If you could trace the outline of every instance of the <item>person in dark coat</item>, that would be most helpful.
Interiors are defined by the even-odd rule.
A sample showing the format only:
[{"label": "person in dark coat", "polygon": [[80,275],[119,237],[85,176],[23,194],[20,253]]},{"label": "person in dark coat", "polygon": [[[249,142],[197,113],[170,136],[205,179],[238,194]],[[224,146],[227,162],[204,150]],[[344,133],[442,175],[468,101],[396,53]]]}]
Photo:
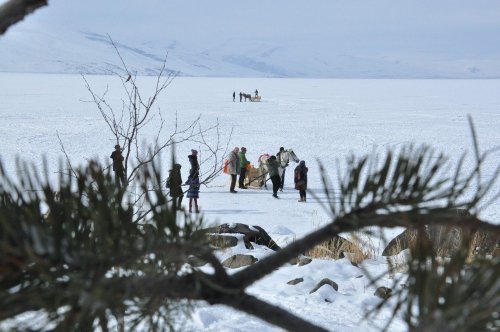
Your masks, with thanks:
[{"label": "person in dark coat", "polygon": [[194,202],[195,211],[196,213],[200,213],[198,203],[200,184],[200,180],[198,174],[196,173],[197,174],[192,174],[192,176],[188,179],[187,183],[189,186],[189,188],[187,192],[187,196],[189,199],[189,212],[193,212],[193,204]]},{"label": "person in dark coat", "polygon": [[115,172],[115,178],[116,184],[119,189],[123,185],[125,185],[126,180],[124,170],[123,162],[124,158],[121,153],[121,149],[119,144],[115,145],[115,149],[112,153],[110,157],[113,161],[112,167],[114,172]]},{"label": "person in dark coat", "polygon": [[250,163],[247,159],[246,156],[246,151],[247,151],[246,147],[242,147],[239,153],[240,168],[239,181],[239,188],[243,189],[247,189],[247,188],[244,184],[247,168]]},{"label": "person in dark coat", "polygon": [[239,94],[240,102],[242,102],[242,99],[243,95],[241,91]]},{"label": "person in dark coat", "polygon": [[305,162],[305,161],[302,160],[296,168],[295,168],[294,172],[294,176],[295,190],[299,190],[300,198],[297,202],[306,202],[307,179],[308,167],[306,167]]},{"label": "person in dark coat", "polygon": [[255,97],[259,96],[258,95],[258,91],[256,88],[255,93]]},{"label": "person in dark coat", "polygon": [[233,91],[233,102],[235,102],[235,91]]},{"label": "person in dark coat", "polygon": [[198,151],[193,149],[190,151],[192,152],[191,155],[188,155],[188,159],[190,163],[191,167],[189,174],[188,180],[194,176],[199,177],[199,170],[200,168],[197,156],[198,155]]},{"label": "person in dark coat", "polygon": [[179,164],[174,164],[173,169],[169,171],[169,176],[167,180],[167,187],[169,190],[169,196],[172,197],[172,205],[174,209],[181,210],[181,204],[184,194],[181,186],[182,186],[181,165]]},{"label": "person in dark coat", "polygon": [[273,185],[273,195],[271,195],[275,198],[278,198],[277,193],[280,185],[279,166],[276,156],[271,156],[267,161],[267,167],[269,175]]},{"label": "person in dark coat", "polygon": [[200,168],[197,156],[199,151],[192,149],[191,151],[191,155],[187,155],[191,166],[186,184],[190,186],[189,187],[186,195],[189,200],[189,212],[192,212],[193,204],[194,204],[196,213],[199,213],[198,201],[199,195],[200,184],[199,173]]}]

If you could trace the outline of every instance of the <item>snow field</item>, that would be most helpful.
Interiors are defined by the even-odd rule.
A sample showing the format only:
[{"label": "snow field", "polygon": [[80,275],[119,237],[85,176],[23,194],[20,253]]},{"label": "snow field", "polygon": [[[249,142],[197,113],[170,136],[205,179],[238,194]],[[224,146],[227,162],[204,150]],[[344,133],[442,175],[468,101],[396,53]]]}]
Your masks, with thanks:
[{"label": "snow field", "polygon": [[[271,190],[259,189],[239,190],[237,194],[229,194],[228,176],[223,174],[207,187],[201,187],[199,205],[208,226],[223,223],[241,223],[262,226],[279,245],[283,246],[328,222],[331,218],[320,203],[326,201],[318,168],[318,161],[324,164],[331,178],[335,180],[337,167],[343,168],[346,156],[353,153],[359,156],[412,142],[429,144],[456,160],[465,151],[473,152],[467,117],[469,113],[473,118],[481,151],[492,149],[500,143],[500,80],[341,80],[198,78],[176,78],[158,101],[159,110],[170,130],[176,111],[180,124],[187,124],[200,114],[204,127],[220,122],[221,140],[230,140],[229,148],[245,146],[248,150],[247,158],[256,166],[258,156],[264,153],[276,154],[280,146],[293,149],[309,168],[309,189],[318,196],[315,200],[309,192],[307,204],[298,203],[298,192],[293,189],[293,164],[287,169],[285,187],[278,200],[271,197]],[[0,158],[9,173],[16,173],[16,155],[39,166],[45,157],[55,177],[62,155],[57,133],[73,163],[82,164],[94,157],[107,163],[114,144],[112,137],[94,104],[85,102],[91,99],[80,76],[67,75],[0,74],[0,139],[2,143]],[[315,259],[311,264],[301,267],[286,265],[249,287],[249,293],[287,309],[332,331],[377,331],[390,315],[388,308],[374,322],[362,320],[366,309],[376,305],[380,300],[372,295],[375,290],[362,270],[350,264],[346,258],[336,261]],[[255,318],[222,306],[210,306],[200,302],[185,328],[195,331],[281,331]],[[109,85],[108,102],[120,105],[122,96],[119,84],[110,76],[88,76],[88,80],[98,93]],[[224,259],[235,253],[250,253],[259,259],[272,252],[268,249],[257,245],[251,252],[240,246],[219,252],[220,258]],[[232,91],[250,93],[257,88],[262,96],[261,103],[232,102]],[[177,147],[178,162],[182,164],[183,180],[187,178],[189,167],[187,156],[195,146],[182,145]],[[481,218],[496,223],[500,222],[500,208],[497,201],[480,212]],[[386,269],[386,260],[375,257],[364,262],[363,266],[375,276]],[[330,278],[339,285],[338,293],[325,286],[312,295],[308,292],[323,278]],[[497,150],[485,164],[483,177],[491,176],[500,158]],[[152,88],[153,78],[139,77],[140,87]],[[162,155],[163,175],[167,176],[170,153]],[[404,330],[404,325],[399,317],[391,328],[392,332]],[[294,286],[286,284],[289,280],[303,276],[304,282]],[[468,170],[474,166],[474,160],[468,157],[465,165]],[[388,237],[398,234],[399,228],[385,232]],[[147,133],[153,132],[158,123],[153,121]],[[333,195],[338,195],[334,180]],[[146,134],[145,142],[152,138]]]}]

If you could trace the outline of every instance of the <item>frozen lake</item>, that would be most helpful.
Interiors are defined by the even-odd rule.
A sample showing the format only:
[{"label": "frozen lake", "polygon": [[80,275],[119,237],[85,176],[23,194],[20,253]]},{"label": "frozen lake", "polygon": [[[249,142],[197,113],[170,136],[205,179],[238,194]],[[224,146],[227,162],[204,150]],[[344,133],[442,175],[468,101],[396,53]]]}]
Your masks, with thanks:
[{"label": "frozen lake", "polygon": [[[359,156],[409,143],[428,144],[450,156],[453,161],[466,151],[472,155],[472,140],[466,115],[472,115],[482,152],[497,147],[500,142],[500,80],[343,80],[176,78],[158,101],[162,117],[171,129],[176,113],[180,124],[187,124],[200,115],[202,125],[207,127],[219,122],[222,140],[227,142],[232,131],[230,146],[248,147],[247,158],[256,165],[259,154],[275,154],[281,146],[293,149],[309,166],[309,189],[319,194],[322,190],[317,161],[324,163],[333,178],[337,169],[351,152]],[[0,78],[0,156],[8,171],[15,172],[17,155],[40,166],[45,155],[55,176],[63,156],[57,134],[61,139],[70,158],[74,164],[83,163],[93,156],[109,164],[109,156],[115,143],[95,104],[87,102],[90,98],[82,77],[69,75],[2,74]],[[366,278],[359,278],[361,271],[345,259],[336,261],[317,259],[303,267],[286,265],[249,288],[248,292],[331,330],[352,332],[380,330],[373,323],[363,320],[364,309],[380,302],[373,294],[375,287],[367,285]],[[208,223],[238,222],[262,226],[279,245],[283,246],[331,220],[331,216],[310,195],[306,204],[297,202],[298,194],[293,188],[292,170],[288,170],[284,191],[279,193],[279,201],[271,197],[271,191],[262,189],[241,190],[235,195],[228,193],[228,176],[223,174],[207,187],[202,187],[200,198],[201,212]],[[236,310],[199,303],[186,325],[188,330],[219,331],[282,331]],[[88,76],[88,80],[98,95],[110,86],[106,101],[120,111],[122,91],[113,76]],[[339,291],[314,295],[308,293],[319,280],[328,276],[339,283]],[[262,97],[261,103],[232,102],[232,91],[252,93],[257,87]],[[183,179],[187,178],[189,166],[187,159],[190,149],[200,147],[185,144],[177,147],[178,160],[183,166]],[[500,224],[500,210],[498,201],[479,213],[484,220]],[[362,262],[376,276],[386,268],[386,258],[373,257]],[[489,179],[500,160],[500,151],[496,150],[484,166],[482,176]],[[237,247],[218,253],[222,260],[235,253],[247,253],[246,249]],[[258,258],[268,255],[271,251],[261,245],[251,252]],[[141,77],[138,86],[151,89],[154,83],[153,78]],[[299,276],[305,276],[304,283],[290,288],[286,281]],[[397,318],[390,331],[406,330],[402,320]],[[380,326],[392,313],[388,307],[377,320]],[[474,167],[474,158],[466,158],[466,169]],[[170,153],[164,153],[162,165],[169,165]],[[389,285],[392,281],[382,278],[381,285]],[[150,125],[152,133],[159,123],[154,121]],[[386,235],[394,235],[399,231],[392,229]],[[380,255],[381,247],[377,247],[374,255]],[[492,194],[500,192],[497,184]],[[326,303],[323,296],[327,296],[332,303]],[[147,144],[153,137],[144,137]]]},{"label": "frozen lake", "polygon": [[[158,101],[163,118],[171,124],[177,111],[180,124],[187,123],[201,114],[203,125],[208,126],[219,120],[223,139],[228,139],[232,128],[231,146],[247,146],[247,158],[256,164],[258,156],[264,153],[276,154],[280,146],[293,149],[301,159],[306,160],[310,167],[310,181],[320,186],[316,163],[319,159],[333,174],[338,160],[342,160],[351,152],[360,155],[411,142],[429,144],[455,159],[466,151],[472,152],[472,142],[466,115],[472,115],[482,151],[498,146],[500,141],[500,80],[344,80],[322,79],[251,79],[217,78],[176,78]],[[12,74],[1,73],[0,78],[0,139],[2,143],[1,157],[8,170],[14,170],[16,154],[39,165],[44,154],[55,169],[62,155],[56,133],[60,136],[71,159],[75,162],[84,162],[93,156],[106,162],[115,142],[94,104],[89,102],[90,96],[81,77],[77,75]],[[107,100],[119,110],[121,105],[122,91],[116,79],[110,76],[87,76],[95,92],[101,93],[109,86]],[[257,88],[262,96],[261,103],[240,103],[237,96],[240,91],[251,93]],[[484,176],[491,175],[500,158],[496,151],[485,166]],[[499,220],[498,208],[492,206],[481,214],[485,218]],[[154,78],[140,77],[139,84],[146,92],[152,89]],[[192,146],[180,146],[177,151],[180,156],[187,155]],[[232,103],[232,91],[236,91],[237,101]],[[472,167],[473,159],[468,159],[468,166]],[[226,176],[219,180],[225,184]]]}]

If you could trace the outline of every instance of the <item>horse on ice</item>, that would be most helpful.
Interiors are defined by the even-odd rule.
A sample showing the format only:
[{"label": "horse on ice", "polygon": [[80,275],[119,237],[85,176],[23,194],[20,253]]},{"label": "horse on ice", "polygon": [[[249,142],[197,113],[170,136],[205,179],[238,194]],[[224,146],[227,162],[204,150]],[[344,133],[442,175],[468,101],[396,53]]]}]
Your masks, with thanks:
[{"label": "horse on ice", "polygon": [[[267,185],[266,183],[268,179],[268,175],[267,162],[271,154],[263,154],[258,158],[259,168],[259,174],[260,172],[259,179],[259,183],[261,187],[264,186],[267,190]],[[279,172],[281,178],[284,171],[291,161],[298,163],[300,160],[291,148],[283,151],[280,155],[281,163],[280,161]],[[257,180],[256,178],[251,181]]]}]

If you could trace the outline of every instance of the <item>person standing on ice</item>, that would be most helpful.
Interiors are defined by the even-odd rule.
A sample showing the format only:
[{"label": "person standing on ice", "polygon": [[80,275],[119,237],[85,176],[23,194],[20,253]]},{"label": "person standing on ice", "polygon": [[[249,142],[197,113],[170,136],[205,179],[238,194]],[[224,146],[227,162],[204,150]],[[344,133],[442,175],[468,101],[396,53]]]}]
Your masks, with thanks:
[{"label": "person standing on ice", "polygon": [[243,95],[241,91],[239,94],[240,102],[242,102],[242,99]]},{"label": "person standing on ice", "polygon": [[255,93],[255,97],[259,96],[258,95],[258,91],[256,88]]},{"label": "person standing on ice", "polygon": [[235,102],[235,91],[233,91],[233,102]]},{"label": "person standing on ice", "polygon": [[174,164],[173,169],[169,171],[169,176],[167,179],[167,187],[169,190],[169,194],[172,199],[172,205],[173,209],[177,210],[181,210],[181,204],[183,197],[183,191],[181,187],[182,186],[181,165],[179,164]]},{"label": "person standing on ice", "polygon": [[197,171],[192,174],[191,174],[189,179],[188,179],[187,183],[189,186],[186,197],[189,198],[189,213],[193,212],[193,202],[195,209],[195,213],[199,213],[200,212],[198,204],[199,193],[200,185],[199,174]]},{"label": "person standing on ice", "polygon": [[279,164],[276,158],[276,156],[272,155],[267,161],[267,167],[269,175],[273,185],[273,195],[271,195],[275,198],[279,198],[277,195],[278,190],[281,182],[279,174]]},{"label": "person standing on ice", "polygon": [[282,153],[284,153],[284,147],[280,147],[280,149],[278,153],[276,155],[279,166],[282,167],[282,172],[280,175],[280,185],[279,187],[280,191],[283,191],[285,178],[285,174],[286,168],[289,164],[288,162],[284,165],[283,166],[282,159]]},{"label": "person standing on ice", "polygon": [[243,189],[247,189],[248,188],[244,185],[244,181],[246,173],[247,167],[250,163],[247,159],[246,156],[246,151],[247,151],[246,147],[242,147],[240,152],[239,153],[240,170],[239,181],[239,188]]},{"label": "person standing on ice", "polygon": [[198,151],[194,149],[191,150],[191,155],[188,155],[188,157],[191,167],[189,174],[188,180],[193,177],[193,175],[197,174],[199,177],[199,170],[200,168],[197,156],[198,155]]},{"label": "person standing on ice", "polygon": [[229,165],[229,173],[231,177],[231,181],[230,190],[231,193],[238,193],[235,189],[236,182],[237,176],[240,172],[240,159],[238,153],[240,148],[236,147],[235,147],[228,157]]},{"label": "person standing on ice", "polygon": [[119,144],[115,145],[115,149],[112,153],[110,157],[113,161],[112,167],[114,172],[115,172],[115,181],[118,188],[121,188],[122,185],[125,185],[126,180],[125,178],[123,162],[124,158],[121,153],[121,149]]},{"label": "person standing on ice", "polygon": [[191,150],[191,155],[188,155],[188,157],[191,167],[188,178],[185,184],[189,185],[186,197],[189,198],[189,212],[193,212],[193,205],[194,203],[196,213],[199,213],[198,201],[199,195],[200,184],[199,173],[200,168],[197,156],[198,155],[198,151],[194,149]]},{"label": "person standing on ice", "polygon": [[303,159],[295,169],[294,172],[294,177],[295,189],[300,191],[299,192],[300,198],[297,202],[306,202],[307,179],[308,168],[306,167],[305,162]]}]

